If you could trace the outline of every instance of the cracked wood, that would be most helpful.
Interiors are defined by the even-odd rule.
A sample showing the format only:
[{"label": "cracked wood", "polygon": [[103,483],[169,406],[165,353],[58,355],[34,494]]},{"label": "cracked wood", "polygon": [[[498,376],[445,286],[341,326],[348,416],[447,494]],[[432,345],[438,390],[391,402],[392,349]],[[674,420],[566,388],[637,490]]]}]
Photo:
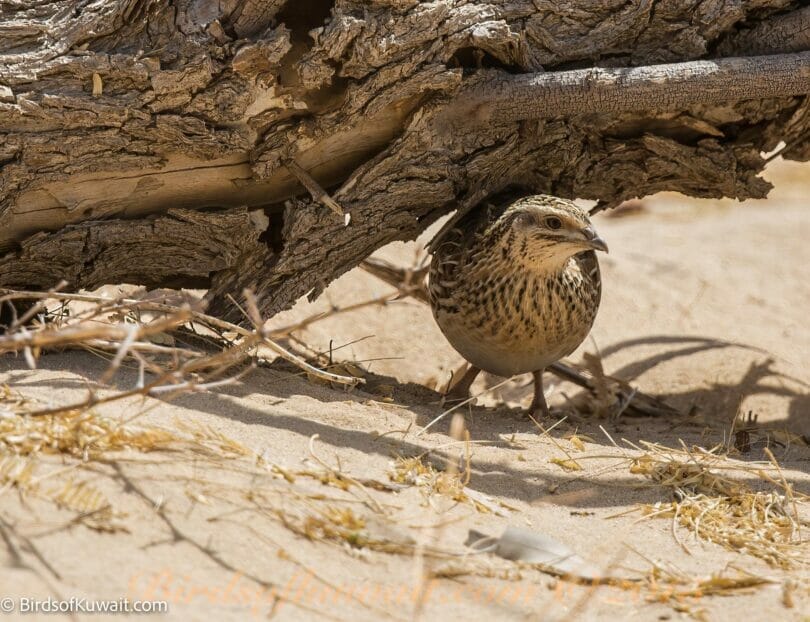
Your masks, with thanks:
[{"label": "cracked wood", "polygon": [[[227,296],[253,287],[266,314],[291,306],[303,294],[313,295],[388,241],[414,238],[444,213],[469,209],[505,187],[601,200],[603,206],[666,189],[703,197],[763,197],[770,187],[758,175],[765,163],[761,155],[783,142],[783,157],[810,160],[810,108],[807,97],[808,9],[788,0],[699,0],[690,3],[517,0],[362,0],[176,0],[58,0],[46,3],[0,0],[0,285],[48,288],[64,276],[75,289],[123,279],[155,286],[191,284],[208,288],[212,312],[241,320]],[[350,227],[311,198],[302,177],[320,198],[330,196],[352,218]],[[298,163],[305,175],[292,175],[285,163]],[[488,122],[473,123],[470,105]],[[267,223],[261,233],[252,223]]]}]

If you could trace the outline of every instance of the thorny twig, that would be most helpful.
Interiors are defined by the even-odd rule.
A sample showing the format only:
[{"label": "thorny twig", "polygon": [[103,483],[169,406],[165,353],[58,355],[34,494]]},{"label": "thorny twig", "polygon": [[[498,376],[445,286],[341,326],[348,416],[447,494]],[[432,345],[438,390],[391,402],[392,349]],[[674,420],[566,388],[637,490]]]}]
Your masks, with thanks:
[{"label": "thorny twig", "polygon": [[[62,317],[58,325],[40,324],[33,328],[21,326],[16,330],[0,336],[0,352],[26,352],[29,363],[35,359],[34,353],[46,348],[65,347],[87,347],[90,343],[95,347],[126,353],[138,350],[155,351],[155,344],[145,339],[190,323],[195,323],[217,334],[221,331],[238,335],[240,339],[217,355],[215,362],[219,365],[223,355],[234,359],[234,364],[249,357],[260,346],[264,346],[299,368],[314,376],[330,382],[352,386],[362,383],[363,379],[330,373],[313,366],[273,341],[264,328],[264,323],[258,314],[251,317],[253,328],[249,329],[190,308],[144,300],[120,298],[110,299],[97,295],[23,291],[0,289],[0,303],[7,300],[20,299],[72,301],[94,303],[97,307],[91,317],[113,312],[124,317],[147,312],[166,316],[134,328],[128,323],[102,324],[80,316],[76,318]],[[212,365],[212,358],[199,355],[197,362],[189,366],[188,372]],[[191,351],[171,347],[168,352],[177,356],[194,356]],[[117,368],[121,361],[117,355],[112,364]]]}]

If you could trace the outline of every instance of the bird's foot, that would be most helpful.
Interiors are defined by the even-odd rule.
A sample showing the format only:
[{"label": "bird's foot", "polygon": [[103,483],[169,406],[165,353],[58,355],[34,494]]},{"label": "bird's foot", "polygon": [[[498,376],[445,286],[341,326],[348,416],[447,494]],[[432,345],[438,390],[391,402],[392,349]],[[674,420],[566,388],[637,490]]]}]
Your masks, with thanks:
[{"label": "bird's foot", "polygon": [[[457,382],[450,387],[443,397],[441,402],[442,406],[454,406],[470,398],[470,388],[473,382],[481,370],[475,366],[470,366]],[[472,399],[469,403],[474,404],[476,400]]]},{"label": "bird's foot", "polygon": [[533,399],[526,413],[526,417],[537,419],[546,419],[551,417],[551,413],[546,401],[543,387],[542,378],[543,370],[539,370],[533,373],[534,381],[534,394]]},{"label": "bird's foot", "polygon": [[452,407],[457,405],[469,399],[471,405],[475,405],[475,397],[470,401],[470,395],[468,390],[458,391],[452,389],[442,396],[441,403],[442,407]]},{"label": "bird's foot", "polygon": [[522,414],[527,418],[534,419],[538,421],[551,418],[551,411],[545,403],[541,404],[536,404],[533,402]]}]

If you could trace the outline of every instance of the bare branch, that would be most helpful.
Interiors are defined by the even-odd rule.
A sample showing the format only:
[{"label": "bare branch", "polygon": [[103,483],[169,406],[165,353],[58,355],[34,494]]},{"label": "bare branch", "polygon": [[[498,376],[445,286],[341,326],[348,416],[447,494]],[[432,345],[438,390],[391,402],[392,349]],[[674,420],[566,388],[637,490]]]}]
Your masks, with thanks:
[{"label": "bare branch", "polygon": [[810,93],[810,51],[793,54],[732,58],[624,68],[592,68],[568,71],[489,78],[462,92],[441,119],[448,123],[489,122],[510,122],[596,112],[616,113],[644,110],[666,111],[679,110],[698,104],[713,104],[743,100],[804,95]]},{"label": "bare branch", "polygon": [[[66,301],[71,300],[104,304],[117,303],[130,309],[138,309],[168,314],[166,318],[160,318],[138,328],[137,339],[169,330],[189,320],[200,322],[212,328],[234,333],[241,337],[241,341],[231,348],[198,362],[189,361],[184,368],[186,372],[195,371],[201,366],[209,367],[214,363],[222,362],[230,364],[247,357],[247,352],[258,346],[263,345],[294,365],[311,375],[332,383],[354,386],[366,382],[361,378],[334,374],[315,367],[276,343],[266,334],[259,317],[259,325],[252,330],[188,308],[180,308],[147,300],[119,299],[114,301],[95,295],[45,292],[19,291],[0,288],[0,300],[27,299],[40,300],[52,298]],[[40,330],[34,333],[24,330],[14,333],[0,336],[0,353],[18,351],[22,349],[34,347],[39,349],[68,346],[99,339],[109,342],[126,340],[130,331],[122,325],[115,325],[100,327],[96,324],[87,327],[88,322],[80,322],[75,326],[71,326],[55,331]]]}]

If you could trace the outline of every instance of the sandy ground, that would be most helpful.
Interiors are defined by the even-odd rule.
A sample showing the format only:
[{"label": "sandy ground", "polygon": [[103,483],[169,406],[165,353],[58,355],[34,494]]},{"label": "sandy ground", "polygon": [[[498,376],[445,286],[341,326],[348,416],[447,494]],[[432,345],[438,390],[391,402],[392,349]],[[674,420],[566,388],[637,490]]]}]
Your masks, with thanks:
[{"label": "sandy ground", "polygon": [[[458,457],[465,449],[448,436],[449,417],[421,436],[419,429],[443,411],[432,388],[443,385],[462,362],[442,338],[426,307],[409,300],[332,316],[297,334],[309,346],[369,369],[366,387],[349,392],[311,382],[286,366],[262,368],[220,393],[188,395],[172,401],[130,401],[97,408],[109,418],[136,417],[132,425],[174,427],[178,421],[237,441],[259,456],[216,459],[197,450],[115,453],[83,464],[65,456],[48,459],[44,484],[74,477],[101,490],[114,506],[121,531],[106,533],[91,529],[48,500],[0,486],[1,597],[62,598],[167,600],[170,613],[156,618],[183,620],[308,619],[364,620],[477,618],[563,620],[620,619],[807,620],[810,613],[807,569],[784,571],[748,554],[699,541],[666,518],[644,519],[637,505],[671,501],[669,492],[630,472],[627,457],[640,454],[622,441],[710,447],[726,442],[735,413],[752,411],[776,439],[796,441],[770,446],[796,491],[810,493],[810,449],[794,435],[810,435],[810,332],[806,324],[810,301],[810,221],[806,206],[808,167],[780,165],[768,172],[777,189],[766,202],[695,201],[676,196],[653,197],[623,217],[598,216],[594,223],[612,250],[602,261],[604,291],[602,307],[586,351],[601,353],[606,371],[690,414],[671,420],[645,419],[594,420],[569,411],[577,387],[550,382],[552,408],[567,419],[546,435],[518,412],[530,397],[527,378],[485,395],[465,413],[471,440],[469,489],[485,496],[492,513],[415,485],[396,492],[372,489],[370,479],[390,484],[389,470],[397,456]],[[645,590],[581,586],[483,556],[476,558],[478,573],[424,581],[422,570],[441,572],[466,563],[464,543],[469,529],[497,536],[510,524],[555,538],[615,577],[645,573],[653,561],[695,578],[743,570],[773,579],[773,584],[725,597],[688,598],[680,602],[648,602]],[[28,370],[21,358],[0,358],[0,382],[45,405],[83,399],[87,382],[103,374],[105,360],[88,352],[42,356],[38,370]],[[287,325],[318,311],[387,294],[391,288],[360,270],[337,280],[316,304],[304,304],[272,320],[273,327]],[[328,540],[328,524],[337,515],[373,540],[456,552],[457,558],[437,558]],[[404,265],[413,262],[416,244],[393,244],[379,255]],[[764,459],[765,431],[752,433],[752,450],[738,458],[753,463]],[[366,487],[307,476],[327,472],[318,459]],[[118,388],[131,388],[137,379],[131,369],[115,376]],[[569,472],[551,460],[572,457],[584,467]],[[481,378],[474,389],[483,392],[500,379]],[[568,437],[576,431],[587,442],[578,450]],[[63,619],[71,616],[34,614],[23,619]],[[78,613],[72,619],[105,619],[109,616]]]}]

